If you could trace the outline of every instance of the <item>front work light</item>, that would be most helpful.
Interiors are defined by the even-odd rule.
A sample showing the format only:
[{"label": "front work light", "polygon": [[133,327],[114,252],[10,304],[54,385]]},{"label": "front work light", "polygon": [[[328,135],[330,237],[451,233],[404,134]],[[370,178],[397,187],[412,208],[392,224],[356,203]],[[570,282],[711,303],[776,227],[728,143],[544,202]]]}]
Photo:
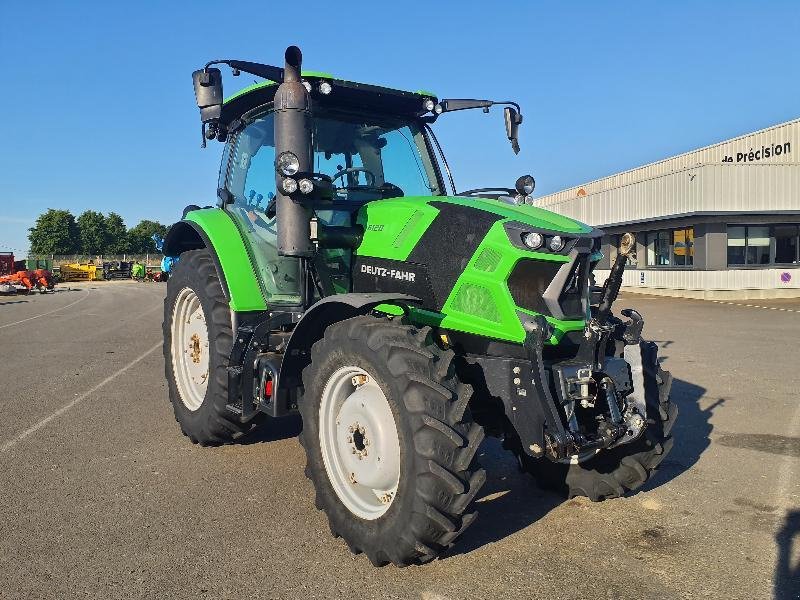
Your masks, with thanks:
[{"label": "front work light", "polygon": [[288,177],[282,180],[281,186],[283,190],[287,194],[291,194],[298,190],[298,182],[290,177]]},{"label": "front work light", "polygon": [[548,245],[551,251],[556,252],[560,251],[564,248],[566,241],[560,236],[556,235],[551,238]]},{"label": "front work light", "polygon": [[430,112],[434,111],[435,105],[434,101],[431,99],[426,99],[423,104],[425,110]]},{"label": "front work light", "polygon": [[305,195],[309,194],[313,191],[314,187],[313,183],[310,179],[304,178],[299,180],[298,185],[300,192]]},{"label": "front work light", "polygon": [[324,81],[320,83],[319,88],[319,92],[324,95],[328,95],[332,92],[332,87],[330,83]]},{"label": "front work light", "polygon": [[535,232],[530,232],[523,234],[522,239],[523,243],[528,247],[533,250],[540,248],[544,242],[544,237],[541,233]]},{"label": "front work light", "polygon": [[524,196],[530,196],[533,192],[535,188],[535,182],[534,178],[530,175],[523,175],[516,180],[515,187],[516,191],[520,194]]},{"label": "front work light", "polygon": [[281,174],[287,177],[295,175],[299,170],[299,160],[297,156],[291,152],[287,151],[281,153],[276,160],[276,168]]}]

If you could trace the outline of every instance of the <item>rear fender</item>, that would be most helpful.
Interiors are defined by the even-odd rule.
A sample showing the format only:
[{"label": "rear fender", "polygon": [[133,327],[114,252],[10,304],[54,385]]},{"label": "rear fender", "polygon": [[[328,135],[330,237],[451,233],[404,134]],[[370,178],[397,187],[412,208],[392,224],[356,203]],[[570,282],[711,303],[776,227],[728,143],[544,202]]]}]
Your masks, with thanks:
[{"label": "rear fender", "polygon": [[185,251],[206,248],[210,250],[223,290],[233,312],[261,311],[267,310],[266,298],[260,284],[250,256],[239,231],[230,217],[225,211],[218,208],[206,208],[187,212],[182,220],[173,225],[165,238],[162,252],[166,256],[178,256]]}]

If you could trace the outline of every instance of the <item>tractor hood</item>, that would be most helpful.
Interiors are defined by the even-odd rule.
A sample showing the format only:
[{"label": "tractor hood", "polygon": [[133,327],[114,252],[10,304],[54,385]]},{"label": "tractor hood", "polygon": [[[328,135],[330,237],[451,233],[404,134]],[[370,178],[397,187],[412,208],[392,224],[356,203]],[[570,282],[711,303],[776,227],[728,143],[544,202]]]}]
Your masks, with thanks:
[{"label": "tractor hood", "polygon": [[[402,197],[373,201],[364,205],[359,212],[357,221],[364,229],[364,236],[357,253],[371,256],[405,260],[416,246],[424,234],[438,239],[437,245],[445,241],[450,253],[466,252],[466,246],[476,247],[493,225],[535,230],[574,238],[599,237],[602,232],[575,220],[534,206],[509,204],[500,200],[481,198],[450,196]],[[435,221],[437,227],[430,229]]]},{"label": "tractor hood", "polygon": [[[359,211],[358,222],[363,228],[363,237],[356,251],[352,270],[354,292],[401,292],[419,298],[425,309],[440,316],[438,324],[445,328],[520,343],[526,335],[519,315],[543,314],[556,330],[554,341],[567,332],[583,329],[585,314],[584,292],[588,281],[587,271],[600,231],[572,219],[532,206],[519,206],[492,199],[435,196],[431,197],[400,197],[369,202]],[[533,249],[523,242],[529,232],[539,232],[544,240]],[[565,283],[579,271],[575,294],[564,292]],[[558,237],[558,248],[548,243]],[[546,300],[543,293],[548,289],[552,291]]]},{"label": "tractor hood", "polygon": [[570,218],[538,207],[527,205],[512,205],[501,200],[484,198],[464,197],[451,197],[436,197],[436,201],[451,203],[486,211],[507,219],[533,226],[558,232],[584,234],[592,231],[592,227]]}]

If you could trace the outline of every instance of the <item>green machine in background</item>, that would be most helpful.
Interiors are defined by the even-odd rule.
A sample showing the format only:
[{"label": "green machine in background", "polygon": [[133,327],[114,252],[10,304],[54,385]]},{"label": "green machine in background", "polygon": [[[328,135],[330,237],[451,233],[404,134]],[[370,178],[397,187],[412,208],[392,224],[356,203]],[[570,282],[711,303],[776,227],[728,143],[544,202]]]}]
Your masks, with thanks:
[{"label": "green machine in background", "polygon": [[[452,545],[477,515],[471,506],[486,477],[475,456],[485,434],[500,436],[525,469],[545,485],[594,500],[619,496],[642,485],[668,452],[677,411],[669,400],[670,376],[658,366],[656,345],[641,338],[643,318],[631,309],[611,314],[633,238],[625,236],[607,282],[593,295],[589,278],[599,258],[599,231],[571,219],[532,206],[533,177],[521,176],[513,187],[458,191],[431,125],[450,112],[503,106],[506,135],[517,153],[521,111],[516,102],[441,98],[427,91],[409,92],[344,80],[325,73],[302,72],[300,49],[289,47],[283,68],[237,60],[214,61],[192,74],[204,139],[225,143],[215,207],[188,206],[165,240],[163,254],[179,259],[168,282],[164,323],[165,369],[177,421],[191,441],[207,446],[234,441],[270,418],[301,413],[307,474],[315,486],[317,507],[326,512],[332,532],[377,565],[428,562]],[[244,71],[265,80],[223,101],[221,70],[213,65],[227,65],[236,75]]]}]

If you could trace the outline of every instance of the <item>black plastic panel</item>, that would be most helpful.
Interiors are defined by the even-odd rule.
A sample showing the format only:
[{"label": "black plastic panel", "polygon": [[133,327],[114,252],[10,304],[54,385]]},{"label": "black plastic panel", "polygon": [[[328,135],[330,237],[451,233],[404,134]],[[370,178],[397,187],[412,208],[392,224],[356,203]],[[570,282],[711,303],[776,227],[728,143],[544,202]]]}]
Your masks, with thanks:
[{"label": "black plastic panel", "polygon": [[522,259],[515,266],[508,280],[508,287],[517,306],[524,309],[533,311],[550,316],[551,314],[542,297],[544,292],[550,284],[556,274],[564,263],[529,259]]}]

